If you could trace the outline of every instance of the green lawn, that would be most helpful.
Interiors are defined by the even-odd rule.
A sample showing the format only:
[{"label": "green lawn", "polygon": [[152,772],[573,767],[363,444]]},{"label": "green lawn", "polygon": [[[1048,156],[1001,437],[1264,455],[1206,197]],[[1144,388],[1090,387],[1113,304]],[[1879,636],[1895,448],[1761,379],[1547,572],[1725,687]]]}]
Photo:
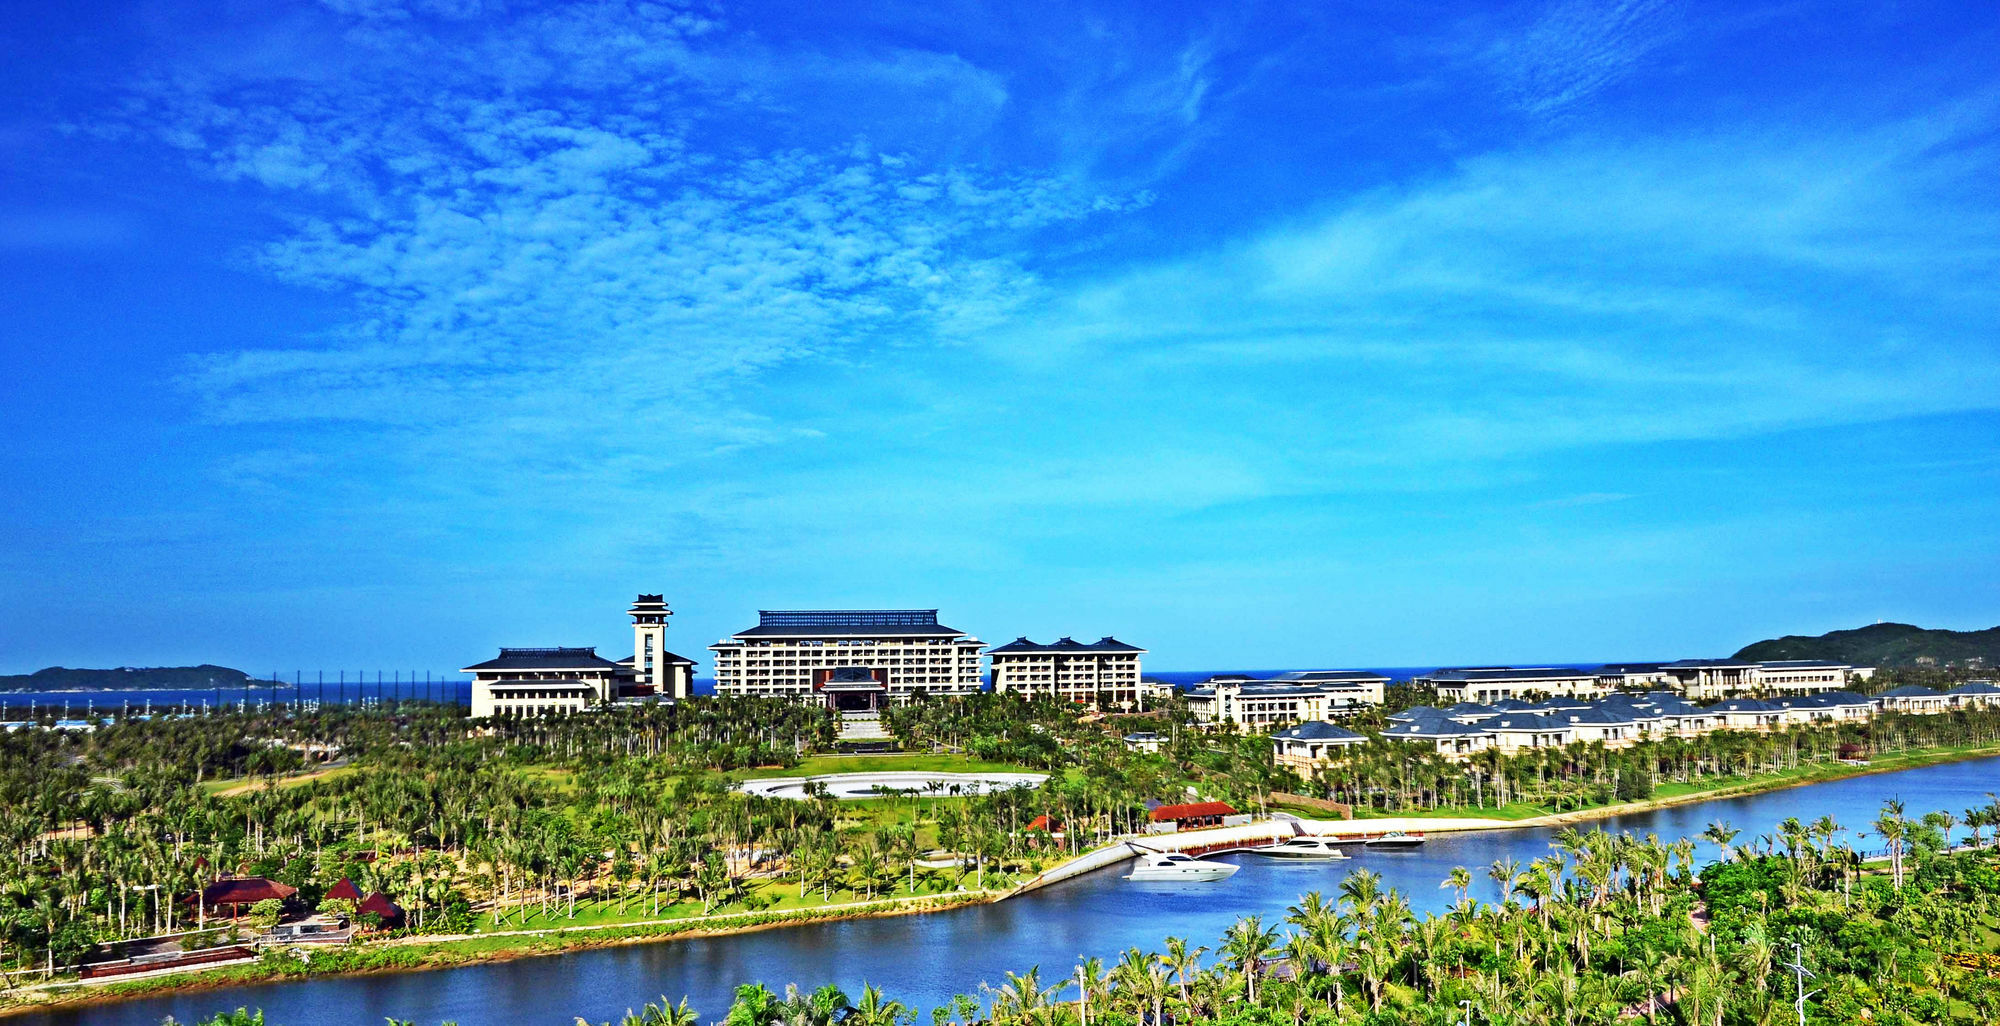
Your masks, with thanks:
[{"label": "green lawn", "polygon": [[[657,914],[646,896],[636,894],[629,900],[578,899],[574,918],[569,917],[567,903],[551,903],[546,913],[536,904],[510,910],[501,924],[493,924],[489,914],[480,918],[474,932],[489,933],[518,930],[573,929],[687,918],[705,914],[698,900],[661,905]],[[747,888],[754,895],[777,900],[761,912],[783,912],[870,900],[865,895],[844,889],[834,891],[829,899],[813,889],[801,898],[797,879],[784,880],[761,879],[750,882]],[[914,896],[932,896],[956,893],[961,882],[954,871],[926,873],[919,870]],[[911,897],[906,876],[898,876],[891,889],[877,891],[874,900]],[[988,889],[999,889],[1013,883],[1014,878],[989,870],[984,877]],[[749,912],[739,900],[713,909],[708,914],[743,914]],[[968,891],[974,887],[977,875],[968,873],[962,882]]]},{"label": "green lawn", "polygon": [[734,772],[730,776],[740,779],[803,776],[819,776],[839,773],[901,771],[982,772],[1047,772],[1016,764],[979,760],[964,756],[945,754],[898,754],[824,755],[809,757],[792,768],[765,768]]}]

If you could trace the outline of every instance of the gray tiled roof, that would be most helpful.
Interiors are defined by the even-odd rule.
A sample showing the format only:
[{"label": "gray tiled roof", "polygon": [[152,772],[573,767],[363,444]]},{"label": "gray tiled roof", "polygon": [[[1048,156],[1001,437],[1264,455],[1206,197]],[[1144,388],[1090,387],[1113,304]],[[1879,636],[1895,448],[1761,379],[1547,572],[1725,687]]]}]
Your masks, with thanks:
[{"label": "gray tiled roof", "polygon": [[463,672],[486,670],[556,670],[615,669],[617,664],[596,654],[594,647],[556,647],[552,648],[501,648],[497,658],[465,667]]},{"label": "gray tiled roof", "polygon": [[1309,721],[1271,735],[1274,739],[1295,740],[1340,741],[1366,741],[1366,736],[1324,721]]},{"label": "gray tiled roof", "polygon": [[762,637],[899,636],[960,636],[966,633],[943,625],[937,621],[937,609],[911,609],[907,610],[761,610],[759,625],[736,633],[735,638]]},{"label": "gray tiled roof", "polygon": [[1142,653],[1147,651],[1107,636],[1094,643],[1080,643],[1066,636],[1053,643],[1047,644],[1036,643],[1023,636],[1014,641],[989,649],[987,654],[1040,653],[1093,653],[1097,652]]}]

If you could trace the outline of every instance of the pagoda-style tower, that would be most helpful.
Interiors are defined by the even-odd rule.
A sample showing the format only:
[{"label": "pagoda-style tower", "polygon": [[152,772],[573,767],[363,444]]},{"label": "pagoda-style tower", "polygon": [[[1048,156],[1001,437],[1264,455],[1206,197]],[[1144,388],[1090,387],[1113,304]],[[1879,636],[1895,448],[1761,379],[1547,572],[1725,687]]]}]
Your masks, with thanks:
[{"label": "pagoda-style tower", "polygon": [[662,697],[686,698],[690,689],[683,674],[674,671],[670,661],[678,659],[665,649],[664,638],[671,612],[662,594],[640,594],[627,612],[632,616],[635,635],[633,665],[634,683],[643,690]]}]

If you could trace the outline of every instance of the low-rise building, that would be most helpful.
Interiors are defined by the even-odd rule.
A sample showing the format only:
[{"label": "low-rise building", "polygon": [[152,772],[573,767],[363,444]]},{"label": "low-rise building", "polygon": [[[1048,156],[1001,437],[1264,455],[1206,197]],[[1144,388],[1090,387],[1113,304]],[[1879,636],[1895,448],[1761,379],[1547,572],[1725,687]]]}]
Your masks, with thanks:
[{"label": "low-rise building", "polygon": [[1873,699],[1878,710],[1920,714],[1931,714],[1945,711],[1952,703],[1947,696],[1929,688],[1918,685],[1904,685],[1879,694]]},{"label": "low-rise building", "polygon": [[1814,693],[1837,691],[1846,687],[1852,667],[1836,662],[1809,660],[1784,660],[1758,662],[1755,678],[1757,688],[1768,695]]},{"label": "low-rise building", "polygon": [[1967,682],[1946,692],[1945,695],[1950,706],[1955,709],[1987,708],[2000,706],[2000,686],[1989,680],[1976,680]]},{"label": "low-rise building", "polygon": [[1779,695],[1770,700],[1783,710],[1781,721],[1782,725],[1806,724],[1810,725],[1867,722],[1873,714],[1874,704],[1869,698],[1847,691],[1830,691],[1799,695]]},{"label": "low-rise building", "polygon": [[1591,698],[1600,696],[1608,690],[1595,673],[1564,667],[1464,667],[1442,669],[1414,679],[1413,683],[1435,689],[1441,700],[1449,702],[1470,702],[1490,704],[1503,699],[1528,699],[1556,696]]},{"label": "low-rise building", "polygon": [[1051,644],[1039,644],[1024,637],[988,650],[993,690],[997,692],[1016,692],[1026,697],[1053,696],[1096,708],[1141,709],[1144,701],[1140,668],[1145,650],[1108,636],[1092,643],[1080,643],[1066,636]]},{"label": "low-rise building", "polygon": [[597,655],[594,647],[557,647],[549,648],[501,648],[498,657],[466,667],[461,672],[473,674],[471,712],[474,718],[568,714],[608,703],[615,697],[619,665]]},{"label": "low-rise building", "polygon": [[1677,679],[1664,669],[1664,664],[1657,662],[1605,664],[1595,671],[1600,686],[1611,691],[1630,691],[1674,685]]},{"label": "low-rise building", "polygon": [[[1385,678],[1375,675],[1369,680],[1343,679],[1301,679],[1288,675],[1269,679],[1229,676],[1215,677],[1188,691],[1185,696],[1190,714],[1197,723],[1207,726],[1230,724],[1248,731],[1293,723],[1342,718],[1379,703]],[[1313,671],[1323,674],[1344,671]]]},{"label": "low-rise building", "polygon": [[1478,728],[1491,734],[1497,748],[1510,754],[1528,748],[1562,748],[1576,741],[1575,733],[1570,724],[1549,715],[1529,713],[1507,713],[1480,724]]},{"label": "low-rise building", "polygon": [[1748,661],[1733,659],[1685,659],[1661,665],[1662,670],[1673,677],[1684,694],[1694,700],[1710,700],[1743,696],[1816,693],[1843,689],[1856,675],[1853,667],[1836,662],[1813,660]]},{"label": "low-rise building", "polygon": [[1495,746],[1495,735],[1479,726],[1473,726],[1442,716],[1409,720],[1392,720],[1382,731],[1382,738],[1411,744],[1426,745],[1450,760],[1463,760],[1478,752]]},{"label": "low-rise building", "polygon": [[1290,770],[1305,779],[1313,779],[1324,765],[1354,747],[1368,743],[1366,736],[1325,721],[1309,721],[1272,734],[1274,765]]},{"label": "low-rise building", "polygon": [[1755,687],[1757,666],[1755,662],[1720,659],[1683,659],[1663,664],[1662,669],[1673,676],[1683,694],[1693,700],[1711,700],[1753,691]]},{"label": "low-rise building", "polygon": [[1782,725],[1783,709],[1772,703],[1750,698],[1738,698],[1723,701],[1707,708],[1707,712],[1713,717],[1716,727],[1735,730],[1767,731]]}]

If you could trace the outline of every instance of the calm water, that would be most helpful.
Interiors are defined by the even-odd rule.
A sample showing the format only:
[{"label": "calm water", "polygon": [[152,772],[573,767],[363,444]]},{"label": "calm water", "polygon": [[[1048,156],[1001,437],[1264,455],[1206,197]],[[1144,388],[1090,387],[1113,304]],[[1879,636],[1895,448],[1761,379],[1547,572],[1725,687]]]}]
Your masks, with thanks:
[{"label": "calm water", "polygon": [[[1170,933],[1210,946],[1236,917],[1257,912],[1272,923],[1306,890],[1334,891],[1347,871],[1374,868],[1421,910],[1442,910],[1453,896],[1439,885],[1454,865],[1475,869],[1475,896],[1494,896],[1483,869],[1498,858],[1529,860],[1549,853],[1550,830],[1522,830],[1436,837],[1416,852],[1363,854],[1344,864],[1292,865],[1233,855],[1245,868],[1229,881],[1208,885],[1134,885],[1110,869],[1001,904],[927,915],[794,927],[732,937],[645,944],[440,971],[239,987],[7,1019],[8,1023],[156,1026],[168,1014],[186,1023],[217,1009],[261,1006],[281,1026],[379,1024],[387,1017],[410,1018],[425,1026],[451,1019],[465,1026],[572,1023],[577,1015],[601,1022],[653,998],[687,996],[706,1022],[720,1019],[738,982],[762,981],[776,989],[791,981],[809,988],[831,980],[856,993],[864,980],[923,1008],[1039,963],[1046,979],[1063,976],[1083,954],[1112,959],[1128,945],[1156,950]],[[1806,821],[1825,815],[1863,831],[1885,798],[1901,797],[1911,815],[1942,809],[1958,814],[2000,788],[2000,759],[1985,759],[1669,809],[1607,821],[1606,828],[1658,834],[1665,841],[1698,834],[1712,819],[1727,819],[1747,840],[1792,815]],[[1873,837],[1860,837],[1857,847],[1878,848]]]}]

